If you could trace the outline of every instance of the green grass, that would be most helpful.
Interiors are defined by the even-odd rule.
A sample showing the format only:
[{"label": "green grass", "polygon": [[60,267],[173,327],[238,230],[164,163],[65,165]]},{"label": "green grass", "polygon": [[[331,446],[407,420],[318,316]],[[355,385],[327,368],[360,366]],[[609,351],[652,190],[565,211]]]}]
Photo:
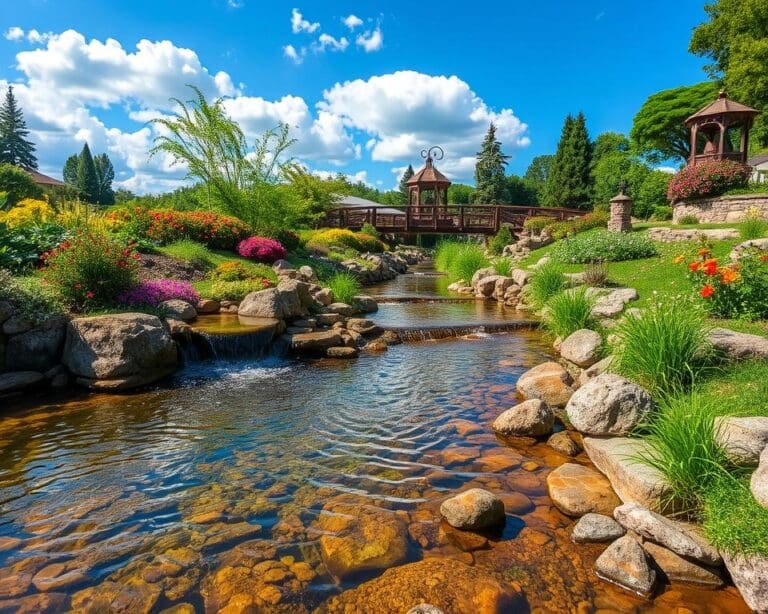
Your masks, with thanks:
[{"label": "green grass", "polygon": [[662,473],[671,485],[670,499],[665,502],[668,510],[675,514],[683,514],[696,517],[704,506],[704,493],[726,475],[730,466],[726,450],[716,442],[718,428],[715,421],[715,402],[701,395],[684,395],[679,397],[669,397],[659,407],[648,425],[644,440],[649,445],[646,451],[639,454],[636,459]]},{"label": "green grass", "polygon": [[765,236],[768,231],[768,222],[760,217],[749,217],[742,222],[738,226],[741,238],[744,240],[752,240],[765,237]]},{"label": "green grass", "polygon": [[550,298],[546,305],[543,316],[543,323],[546,329],[555,335],[564,339],[578,330],[588,328],[594,328],[595,323],[590,315],[595,301],[587,295],[586,288],[582,287],[572,290],[561,292]]},{"label": "green grass", "polygon": [[551,263],[547,263],[537,268],[534,274],[530,279],[525,289],[527,297],[535,308],[539,309],[543,308],[552,297],[562,292],[568,285],[561,266]]},{"label": "green grass", "polygon": [[745,554],[768,555],[768,509],[757,503],[750,490],[748,477],[726,477],[711,485],[704,495],[703,527],[706,536],[717,549],[736,554]]},{"label": "green grass", "polygon": [[696,389],[699,394],[717,402],[718,413],[722,415],[753,416],[768,416],[768,361],[756,360],[732,364],[712,372],[709,377],[698,384]]},{"label": "green grass", "polygon": [[492,264],[485,255],[484,247],[476,243],[463,243],[452,241],[443,241],[437,246],[435,254],[435,266],[438,271],[445,273],[451,283],[462,280],[469,283],[477,270],[488,267]]},{"label": "green grass", "polygon": [[510,276],[513,269],[515,268],[512,259],[505,257],[501,257],[494,260],[493,265],[492,265],[497,275],[501,275],[506,277]]},{"label": "green grass", "polygon": [[[266,277],[275,284],[277,281],[277,276],[271,268],[266,265],[254,262],[238,255],[232,252],[216,250],[209,250],[209,256],[211,264],[215,267],[225,263],[235,261],[241,263],[249,272],[254,277]],[[198,292],[204,298],[212,298],[212,285],[217,281],[212,279],[206,279],[204,280],[192,282],[192,284]]]},{"label": "green grass", "polygon": [[213,268],[214,264],[209,249],[203,244],[187,239],[183,239],[158,248],[159,252],[172,258],[186,262],[196,267],[204,270]]},{"label": "green grass", "polygon": [[337,273],[328,280],[327,284],[333,293],[334,301],[352,305],[355,296],[359,295],[361,290],[361,286],[357,278],[353,275],[349,273]]}]

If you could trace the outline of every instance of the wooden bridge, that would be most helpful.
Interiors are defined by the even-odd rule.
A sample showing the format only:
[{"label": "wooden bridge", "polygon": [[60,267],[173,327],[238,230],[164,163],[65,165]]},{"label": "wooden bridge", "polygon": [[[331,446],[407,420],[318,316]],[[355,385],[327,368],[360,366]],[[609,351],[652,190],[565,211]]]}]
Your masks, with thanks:
[{"label": "wooden bridge", "polygon": [[584,211],[576,209],[505,205],[466,205],[412,206],[399,209],[383,206],[354,206],[340,207],[330,212],[322,225],[327,226],[359,230],[366,223],[371,224],[380,232],[386,234],[496,234],[502,225],[508,225],[514,230],[521,230],[526,219],[535,216],[549,217],[559,221],[572,219],[584,215]]}]

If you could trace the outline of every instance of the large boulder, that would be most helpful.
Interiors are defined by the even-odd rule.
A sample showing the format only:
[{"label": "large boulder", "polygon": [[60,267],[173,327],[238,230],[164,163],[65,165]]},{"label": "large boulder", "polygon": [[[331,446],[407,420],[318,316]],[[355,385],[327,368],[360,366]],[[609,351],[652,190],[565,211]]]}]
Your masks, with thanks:
[{"label": "large boulder", "polygon": [[653,512],[637,504],[629,503],[617,507],[613,513],[614,517],[623,527],[636,533],[644,538],[659,544],[681,556],[708,565],[721,565],[723,561],[717,549],[703,536],[698,528],[694,525],[670,519]]},{"label": "large boulder", "polygon": [[532,271],[527,270],[518,268],[513,270],[511,274],[514,281],[517,285],[522,287],[525,286],[534,274]]},{"label": "large boulder", "polygon": [[573,333],[561,342],[559,350],[562,358],[582,368],[586,368],[591,366],[599,360],[602,343],[602,338],[599,333],[589,329],[581,329]]},{"label": "large boulder", "polygon": [[713,347],[725,357],[732,360],[757,359],[768,359],[768,338],[762,336],[737,332],[729,329],[721,328],[716,328],[710,331],[708,338]]},{"label": "large boulder", "polygon": [[167,317],[170,318],[187,322],[195,320],[197,316],[197,312],[196,307],[186,301],[179,299],[169,299],[161,303],[160,306],[165,312]]},{"label": "large boulder", "polygon": [[470,284],[474,288],[476,288],[479,281],[484,278],[497,275],[494,267],[488,267],[477,270],[474,274],[472,278]]},{"label": "large boulder", "polygon": [[101,389],[125,389],[149,384],[173,372],[178,364],[177,348],[168,330],[157,316],[139,313],[124,313],[80,318],[69,321],[62,361],[81,385]]},{"label": "large boulder", "polygon": [[700,585],[707,588],[718,588],[723,586],[724,582],[720,568],[702,565],[689,560],[658,544],[649,541],[643,543],[643,547],[662,571],[669,581]]},{"label": "large boulder", "polygon": [[610,482],[598,472],[588,467],[573,463],[564,463],[548,474],[546,481],[549,495],[555,505],[565,514],[569,516],[578,517],[591,513],[611,515],[615,507],[621,503],[611,486]]},{"label": "large boulder", "polygon": [[610,516],[593,513],[588,513],[581,517],[575,525],[571,536],[574,543],[594,543],[611,542],[621,537],[626,533],[625,529]]},{"label": "large boulder", "polygon": [[378,304],[376,300],[370,296],[364,295],[359,295],[354,297],[353,301],[355,305],[358,309],[364,313],[373,313],[378,311]]},{"label": "large boulder", "polygon": [[495,291],[497,282],[507,278],[502,276],[493,274],[479,279],[473,286],[478,296],[489,297],[493,295]]},{"label": "large boulder", "polygon": [[308,284],[294,280],[284,280],[276,287],[249,293],[241,302],[238,309],[238,315],[249,317],[278,319],[283,320],[296,318],[306,314],[306,310],[299,292],[299,286],[306,288],[308,293]]},{"label": "large boulder", "polygon": [[768,556],[762,555],[734,555],[724,552],[723,557],[727,568],[735,585],[739,590],[746,604],[759,614],[768,613]]},{"label": "large boulder", "polygon": [[494,494],[480,488],[473,488],[445,500],[440,507],[440,512],[443,518],[453,527],[464,530],[477,530],[497,526],[505,522],[505,511],[503,502]]},{"label": "large boulder", "polygon": [[647,445],[643,440],[618,437],[600,439],[602,438],[584,437],[583,442],[584,448],[591,461],[610,481],[615,491],[623,502],[633,502],[658,512],[662,512],[675,503],[671,486],[664,476],[657,470],[638,461],[637,457],[648,452]]},{"label": "large boulder", "polygon": [[751,491],[756,500],[763,506],[768,508],[768,446],[766,446],[760,456],[760,462],[757,469],[751,476],[750,485]]},{"label": "large boulder", "polygon": [[573,380],[570,374],[559,364],[555,362],[546,362],[527,371],[520,376],[516,384],[517,391],[527,399],[538,399],[543,401],[551,407],[564,407],[574,392],[571,386]]},{"label": "large boulder", "polygon": [[5,351],[5,368],[14,371],[32,370],[45,371],[59,363],[65,337],[67,320],[64,316],[52,316],[33,328],[20,334],[10,336],[7,340]]},{"label": "large boulder", "polygon": [[646,597],[651,594],[656,583],[656,573],[651,565],[643,548],[633,537],[627,535],[613,542],[600,556],[596,562],[597,575],[630,591]]},{"label": "large boulder", "polygon": [[343,345],[343,339],[339,330],[334,329],[333,330],[305,333],[290,335],[290,346],[293,351],[302,354],[321,354],[326,352],[329,348]]},{"label": "large boulder", "polygon": [[541,436],[551,433],[554,425],[554,414],[547,404],[538,399],[531,399],[515,406],[505,411],[496,418],[492,425],[493,430],[503,436],[529,436],[534,437]]},{"label": "large boulder", "polygon": [[716,418],[716,439],[725,449],[732,460],[740,464],[757,464],[761,453],[768,445],[768,417],[744,417],[731,416]]},{"label": "large boulder", "polygon": [[640,386],[623,377],[609,373],[605,373],[590,380],[575,392],[567,404],[566,413],[574,428],[588,435],[623,435],[629,433],[648,417],[654,405],[649,394]]}]

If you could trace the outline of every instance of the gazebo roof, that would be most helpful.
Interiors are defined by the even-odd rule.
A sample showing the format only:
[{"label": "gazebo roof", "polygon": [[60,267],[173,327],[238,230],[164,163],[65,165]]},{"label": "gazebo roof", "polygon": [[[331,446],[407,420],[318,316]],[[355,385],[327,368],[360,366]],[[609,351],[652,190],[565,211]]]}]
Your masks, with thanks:
[{"label": "gazebo roof", "polygon": [[685,124],[687,125],[697,120],[724,114],[754,116],[760,114],[760,111],[735,101],[728,98],[726,92],[721,91],[717,99],[694,114],[685,120]]},{"label": "gazebo roof", "polygon": [[407,185],[413,185],[426,184],[446,186],[451,184],[450,180],[437,169],[433,166],[433,161],[431,156],[427,156],[424,167],[417,172],[407,181]]}]

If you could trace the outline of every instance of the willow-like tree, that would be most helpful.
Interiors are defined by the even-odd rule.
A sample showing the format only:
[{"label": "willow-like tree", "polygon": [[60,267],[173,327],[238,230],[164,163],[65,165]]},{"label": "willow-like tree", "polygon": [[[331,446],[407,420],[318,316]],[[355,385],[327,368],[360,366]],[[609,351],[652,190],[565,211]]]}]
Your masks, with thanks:
[{"label": "willow-like tree", "polygon": [[35,145],[26,137],[30,134],[24,119],[22,110],[18,105],[13,92],[13,87],[9,85],[6,94],[4,103],[0,108],[0,163],[7,163],[29,169],[37,169],[38,165],[35,153]]},{"label": "willow-like tree", "polygon": [[485,204],[499,204],[505,200],[506,191],[505,168],[509,157],[502,153],[501,144],[496,138],[496,126],[491,122],[483,142],[481,151],[477,153],[477,160],[475,172],[476,191],[474,197],[476,203]]},{"label": "willow-like tree", "polygon": [[591,202],[591,152],[592,148],[586,126],[585,116],[580,112],[575,119],[570,114],[566,117],[558,146],[557,151],[549,169],[545,194],[545,200],[548,205],[553,206],[588,208]]}]

